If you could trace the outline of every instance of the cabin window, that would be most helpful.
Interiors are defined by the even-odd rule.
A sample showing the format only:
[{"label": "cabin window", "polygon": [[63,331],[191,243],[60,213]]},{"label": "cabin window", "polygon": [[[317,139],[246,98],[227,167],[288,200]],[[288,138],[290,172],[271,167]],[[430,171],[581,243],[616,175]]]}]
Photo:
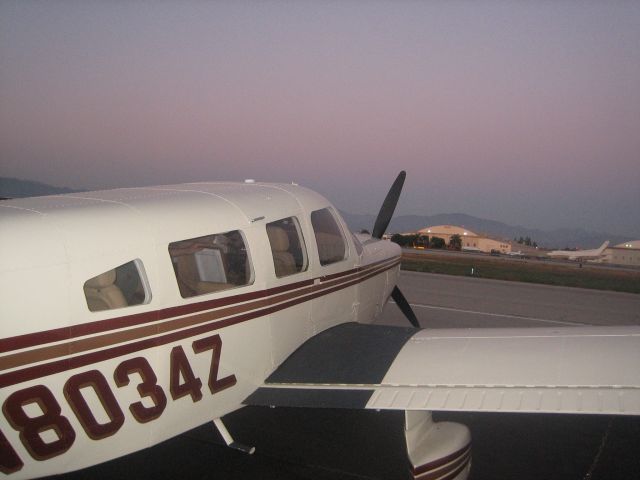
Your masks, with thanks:
[{"label": "cabin window", "polygon": [[316,240],[321,265],[327,265],[338,262],[346,258],[346,244],[340,227],[330,209],[326,208],[325,209],[317,210],[311,213],[311,220]]},{"label": "cabin window", "polygon": [[136,259],[95,276],[85,282],[83,288],[88,308],[93,312],[120,308],[149,303],[151,298],[142,262]]},{"label": "cabin window", "polygon": [[185,298],[211,293],[250,284],[252,280],[250,263],[244,238],[240,231],[236,230],[224,233],[215,234],[173,242],[169,246],[169,252],[181,296]]},{"label": "cabin window", "polygon": [[277,277],[283,277],[307,270],[308,262],[306,250],[298,220],[294,217],[289,217],[284,219],[268,223],[266,229],[270,244],[273,258],[275,273]]}]

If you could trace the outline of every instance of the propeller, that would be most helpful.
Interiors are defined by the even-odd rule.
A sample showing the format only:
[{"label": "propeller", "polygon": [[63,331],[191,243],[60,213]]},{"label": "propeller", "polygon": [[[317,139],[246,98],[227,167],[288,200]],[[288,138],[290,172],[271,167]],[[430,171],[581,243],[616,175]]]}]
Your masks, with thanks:
[{"label": "propeller", "polygon": [[406,172],[401,170],[391,187],[381,207],[375,222],[373,230],[372,237],[380,239],[384,234],[390,222],[394,212],[406,177]]},{"label": "propeller", "polygon": [[408,320],[414,328],[421,328],[420,324],[417,318],[410,305],[406,299],[397,285],[396,285],[392,291],[391,296],[397,305]]},{"label": "propeller", "polygon": [[[390,222],[399,199],[406,176],[406,171],[401,171],[396,178],[389,191],[381,207],[375,222],[373,230],[372,237],[381,239],[385,232]],[[420,328],[419,322],[409,303],[396,284],[392,292],[391,296],[400,309],[413,327]]]}]

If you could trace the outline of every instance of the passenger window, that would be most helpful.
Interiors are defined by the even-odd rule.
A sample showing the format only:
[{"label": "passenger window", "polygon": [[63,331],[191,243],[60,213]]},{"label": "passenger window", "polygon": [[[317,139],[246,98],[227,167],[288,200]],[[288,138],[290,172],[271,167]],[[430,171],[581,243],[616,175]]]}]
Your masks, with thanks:
[{"label": "passenger window", "polygon": [[251,283],[251,268],[244,239],[239,230],[224,233],[211,235],[174,242],[169,245],[169,251],[181,296],[185,298],[196,296],[246,285]]},{"label": "passenger window", "polygon": [[329,209],[327,208],[312,212],[311,217],[311,222],[313,227],[318,249],[320,262],[322,266],[338,262],[346,258],[346,244],[342,232],[333,215]]},{"label": "passenger window", "polygon": [[277,277],[282,277],[305,271],[306,271],[308,264],[306,249],[299,224],[295,217],[290,217],[266,224],[266,229],[272,252],[275,271]]},{"label": "passenger window", "polygon": [[138,258],[94,277],[85,282],[83,288],[88,308],[92,312],[108,310],[149,303],[151,297],[146,283],[143,265]]}]

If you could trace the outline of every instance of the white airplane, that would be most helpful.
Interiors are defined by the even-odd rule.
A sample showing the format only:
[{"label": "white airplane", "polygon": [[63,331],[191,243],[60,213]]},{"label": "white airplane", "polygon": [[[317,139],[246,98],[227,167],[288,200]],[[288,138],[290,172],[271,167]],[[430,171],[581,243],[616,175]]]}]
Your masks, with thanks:
[{"label": "white airplane", "polygon": [[[432,422],[430,411],[542,412],[640,415],[640,327],[422,330],[398,286],[400,247],[381,239],[393,213],[406,175],[402,171],[386,197],[371,235],[351,236],[335,208],[320,195],[296,185],[249,183],[203,183],[126,189],[4,201],[0,205],[0,445],[0,469],[7,479],[31,478],[77,470],[146,448],[212,420],[229,446],[252,451],[232,438],[221,418],[245,405],[322,407],[405,411],[406,452],[411,466],[408,476],[415,479],[466,479],[470,472],[472,439],[465,425]],[[391,295],[412,324],[411,328],[371,325]],[[375,438],[366,451],[376,451]]]},{"label": "white airplane", "polygon": [[547,253],[548,256],[554,258],[566,258],[570,260],[578,261],[585,260],[594,260],[599,258],[603,256],[604,251],[608,246],[610,242],[606,240],[598,249],[567,251],[569,250],[558,250],[552,251]]}]

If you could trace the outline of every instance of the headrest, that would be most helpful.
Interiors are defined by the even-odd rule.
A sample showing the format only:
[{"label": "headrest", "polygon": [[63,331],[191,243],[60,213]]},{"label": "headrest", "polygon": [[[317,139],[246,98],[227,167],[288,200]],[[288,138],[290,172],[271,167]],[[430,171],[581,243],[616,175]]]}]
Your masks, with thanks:
[{"label": "headrest", "polygon": [[289,247],[289,239],[287,234],[282,228],[274,226],[267,226],[267,232],[269,239],[271,245],[272,251],[283,252],[288,251]]},{"label": "headrest", "polygon": [[115,283],[116,277],[116,273],[115,269],[112,269],[88,280],[85,282],[84,286],[90,288],[103,288],[111,285]]}]

